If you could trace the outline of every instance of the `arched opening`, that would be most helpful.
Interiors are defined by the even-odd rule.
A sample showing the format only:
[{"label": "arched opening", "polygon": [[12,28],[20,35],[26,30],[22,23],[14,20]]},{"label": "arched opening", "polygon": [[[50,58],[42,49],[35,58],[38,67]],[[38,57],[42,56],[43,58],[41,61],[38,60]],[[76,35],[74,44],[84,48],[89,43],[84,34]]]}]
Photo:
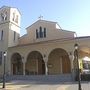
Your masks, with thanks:
[{"label": "arched opening", "polygon": [[44,63],[42,55],[37,51],[33,51],[30,53],[29,54],[27,58],[27,61],[25,67],[26,65],[25,69],[26,67],[26,75],[44,75],[45,73],[45,63]]},{"label": "arched opening", "polygon": [[49,53],[48,62],[48,73],[51,75],[56,75],[61,74],[70,73],[71,71],[71,67],[70,60],[68,54],[64,49],[58,48],[53,50],[52,50],[50,54]]},{"label": "arched opening", "polygon": [[21,57],[22,56],[18,53],[14,53],[11,58],[11,64],[12,74],[15,75],[22,75],[23,73],[23,65]]}]

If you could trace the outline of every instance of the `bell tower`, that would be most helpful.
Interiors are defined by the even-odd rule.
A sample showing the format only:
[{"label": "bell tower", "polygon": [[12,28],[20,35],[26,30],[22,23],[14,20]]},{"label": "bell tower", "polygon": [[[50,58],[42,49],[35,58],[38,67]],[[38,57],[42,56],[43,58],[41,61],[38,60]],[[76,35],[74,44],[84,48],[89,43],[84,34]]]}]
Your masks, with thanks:
[{"label": "bell tower", "polygon": [[0,48],[2,46],[7,49],[9,47],[16,46],[18,44],[18,40],[20,35],[20,18],[21,16],[19,11],[17,10],[19,9],[8,7],[9,6],[4,6],[0,8]]},{"label": "bell tower", "polygon": [[[3,64],[4,66],[3,62],[4,64],[3,56],[3,52],[7,51],[8,53],[8,47],[12,47],[18,45],[18,40],[20,36],[20,18],[21,16],[19,11],[17,10],[19,9],[8,7],[9,6],[4,6],[0,8],[0,76],[2,74],[3,70]],[[6,72],[8,69],[8,67],[6,67]],[[6,59],[7,63],[8,65],[8,62]]]}]

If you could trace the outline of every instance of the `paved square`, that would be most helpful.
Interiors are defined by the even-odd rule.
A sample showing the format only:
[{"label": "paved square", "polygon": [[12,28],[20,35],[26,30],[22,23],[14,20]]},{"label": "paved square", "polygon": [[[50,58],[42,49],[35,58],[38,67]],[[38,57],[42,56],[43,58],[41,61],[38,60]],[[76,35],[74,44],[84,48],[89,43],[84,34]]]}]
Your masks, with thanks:
[{"label": "paved square", "polygon": [[[42,83],[44,82],[38,83],[27,81],[20,81],[16,80],[18,81],[14,81],[8,82],[6,84],[6,88],[4,89],[2,89],[2,83],[0,83],[0,90],[78,90],[78,83],[77,82],[73,82],[61,83],[56,84],[58,83]],[[90,90],[90,82],[82,82],[82,90]]]}]

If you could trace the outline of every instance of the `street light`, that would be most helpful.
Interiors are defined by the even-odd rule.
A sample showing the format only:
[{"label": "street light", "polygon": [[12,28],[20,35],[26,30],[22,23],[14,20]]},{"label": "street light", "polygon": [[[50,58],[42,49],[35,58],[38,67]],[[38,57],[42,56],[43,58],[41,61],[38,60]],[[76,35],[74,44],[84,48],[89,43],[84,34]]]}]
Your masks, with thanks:
[{"label": "street light", "polygon": [[5,88],[5,64],[7,52],[3,52],[4,58],[4,60],[3,64],[4,62],[4,66],[3,77],[3,88]]},{"label": "street light", "polygon": [[78,57],[78,51],[79,47],[77,43],[74,45],[75,50],[74,53],[75,59],[77,63],[77,67],[78,71],[77,69],[78,73],[78,90],[82,90],[81,85],[81,78],[79,66]]}]

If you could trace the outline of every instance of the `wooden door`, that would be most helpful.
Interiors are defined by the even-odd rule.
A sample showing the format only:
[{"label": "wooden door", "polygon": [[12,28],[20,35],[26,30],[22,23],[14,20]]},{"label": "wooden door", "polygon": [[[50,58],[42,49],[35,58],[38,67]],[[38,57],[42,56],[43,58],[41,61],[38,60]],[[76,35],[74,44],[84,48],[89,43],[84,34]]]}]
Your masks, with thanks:
[{"label": "wooden door", "polygon": [[71,71],[71,67],[69,58],[66,56],[67,57],[62,57],[62,72],[65,73],[70,73]]}]

